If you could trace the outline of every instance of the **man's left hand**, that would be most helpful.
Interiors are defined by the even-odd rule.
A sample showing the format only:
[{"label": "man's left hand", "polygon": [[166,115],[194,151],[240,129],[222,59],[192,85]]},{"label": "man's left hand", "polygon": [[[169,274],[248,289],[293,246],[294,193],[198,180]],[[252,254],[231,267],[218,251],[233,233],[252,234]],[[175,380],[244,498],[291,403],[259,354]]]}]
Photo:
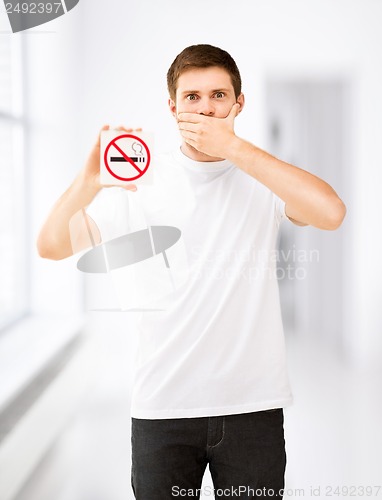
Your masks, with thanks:
[{"label": "man's left hand", "polygon": [[200,152],[215,157],[226,158],[230,145],[235,138],[234,127],[234,120],[237,115],[240,108],[240,104],[236,103],[232,106],[229,114],[224,118],[218,118],[195,113],[188,113],[182,112],[178,114],[178,125],[182,136],[185,142],[192,146]]}]

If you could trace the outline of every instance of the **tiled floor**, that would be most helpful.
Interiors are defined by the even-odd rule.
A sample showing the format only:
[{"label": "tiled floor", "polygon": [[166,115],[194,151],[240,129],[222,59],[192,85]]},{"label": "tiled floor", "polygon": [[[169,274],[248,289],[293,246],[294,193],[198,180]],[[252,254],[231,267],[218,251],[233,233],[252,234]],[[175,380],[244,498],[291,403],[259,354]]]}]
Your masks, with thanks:
[{"label": "tiled floor", "polygon": [[[285,498],[337,498],[370,496],[375,498],[377,490],[351,490],[352,486],[377,486],[382,483],[382,462],[381,458],[382,440],[382,381],[381,372],[360,373],[348,368],[318,342],[314,343],[301,336],[288,336],[287,344],[290,376],[295,399],[294,405],[285,410],[285,429],[288,457]],[[16,500],[134,500],[130,485],[130,423],[129,410],[131,363],[135,350],[135,340],[119,327],[100,334],[104,347],[104,363],[97,384],[48,454],[18,496]],[[208,472],[203,484],[212,486]],[[213,498],[206,493],[203,498]],[[382,487],[378,496],[382,497]]]}]

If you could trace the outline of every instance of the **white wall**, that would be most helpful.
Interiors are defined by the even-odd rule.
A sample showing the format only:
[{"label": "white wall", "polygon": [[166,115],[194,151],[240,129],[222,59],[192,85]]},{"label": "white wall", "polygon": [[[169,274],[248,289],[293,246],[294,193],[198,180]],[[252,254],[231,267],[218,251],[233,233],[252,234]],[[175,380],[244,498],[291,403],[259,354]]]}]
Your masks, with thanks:
[{"label": "white wall", "polygon": [[[382,182],[382,171],[379,166],[379,150],[378,139],[381,135],[382,97],[382,67],[380,63],[382,3],[376,0],[252,0],[195,0],[190,3],[182,0],[136,1],[109,0],[105,2],[82,0],[68,16],[49,24],[50,28],[57,30],[56,36],[38,35],[27,38],[34,70],[39,67],[39,74],[34,74],[31,93],[34,109],[40,117],[33,142],[34,154],[33,161],[36,225],[47,207],[81,167],[98,131],[102,124],[141,126],[155,132],[157,149],[163,150],[176,145],[178,140],[176,128],[167,109],[166,72],[173,59],[185,46],[196,43],[211,43],[226,49],[232,54],[241,70],[247,102],[246,109],[237,122],[237,132],[260,146],[265,146],[265,82],[269,74],[314,75],[318,77],[347,73],[354,80],[354,158],[346,189],[348,213],[344,226],[348,234],[350,262],[348,266],[347,287],[351,292],[347,301],[349,337],[353,353],[361,360],[368,360],[381,351],[382,322],[379,304],[382,293],[382,286],[376,260],[380,246],[379,215],[376,202]],[[37,305],[54,303],[54,297],[46,297],[44,290],[47,270],[61,280],[64,274],[55,265],[35,263],[36,272],[45,279],[35,294]],[[43,161],[43,141],[47,135],[62,155],[53,172],[51,164]],[[73,263],[59,263],[68,273],[63,281],[67,290],[78,281],[69,271]],[[67,301],[70,306],[78,300],[76,295]],[[333,186],[341,193],[341,186]]]}]

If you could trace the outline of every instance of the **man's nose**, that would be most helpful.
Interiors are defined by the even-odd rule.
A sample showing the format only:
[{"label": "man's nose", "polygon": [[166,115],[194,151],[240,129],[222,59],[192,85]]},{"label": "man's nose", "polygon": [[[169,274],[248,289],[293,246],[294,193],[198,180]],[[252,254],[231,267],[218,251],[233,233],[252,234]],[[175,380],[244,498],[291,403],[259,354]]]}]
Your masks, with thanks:
[{"label": "man's nose", "polygon": [[199,104],[198,110],[198,114],[200,114],[208,116],[213,116],[215,111],[215,109],[213,103],[209,100],[211,99],[202,99]]}]

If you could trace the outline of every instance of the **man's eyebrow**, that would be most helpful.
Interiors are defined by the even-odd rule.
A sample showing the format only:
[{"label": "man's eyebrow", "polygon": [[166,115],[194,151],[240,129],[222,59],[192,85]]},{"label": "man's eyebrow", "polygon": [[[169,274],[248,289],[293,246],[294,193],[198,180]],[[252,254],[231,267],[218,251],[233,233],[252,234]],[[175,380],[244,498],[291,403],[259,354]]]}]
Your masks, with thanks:
[{"label": "man's eyebrow", "polygon": [[231,89],[221,88],[217,89],[211,91],[214,93],[219,92],[227,92],[227,93],[231,91]]}]

